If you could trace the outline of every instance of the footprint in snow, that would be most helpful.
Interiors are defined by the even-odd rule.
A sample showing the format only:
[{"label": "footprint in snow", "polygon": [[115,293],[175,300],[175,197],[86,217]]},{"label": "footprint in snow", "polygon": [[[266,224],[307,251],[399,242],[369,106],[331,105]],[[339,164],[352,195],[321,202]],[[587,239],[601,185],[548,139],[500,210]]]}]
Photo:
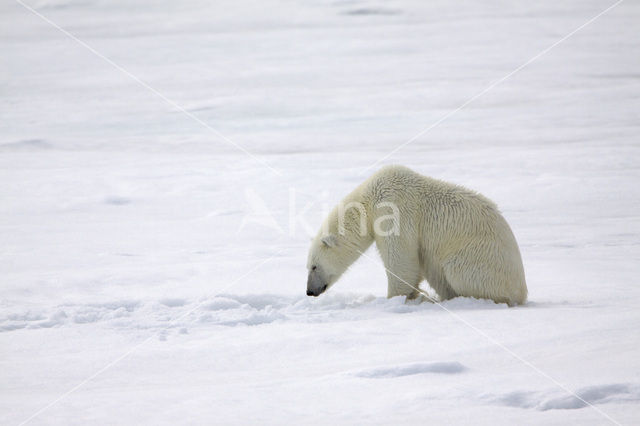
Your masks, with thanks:
[{"label": "footprint in snow", "polygon": [[590,404],[616,402],[636,401],[640,400],[640,385],[618,384],[599,385],[584,387],[576,390],[575,395],[566,394],[559,396],[549,397],[549,393],[541,392],[536,392],[520,391],[508,393],[496,398],[491,398],[492,401],[503,405],[525,409],[532,408],[542,411],[561,409],[578,409],[586,407]]},{"label": "footprint in snow", "polygon": [[353,373],[356,377],[371,378],[389,378],[428,373],[447,374],[455,374],[460,373],[466,370],[465,366],[458,362],[433,362],[431,363],[416,363],[401,365],[386,367],[380,367],[362,370]]},{"label": "footprint in snow", "polygon": [[581,398],[571,395],[549,399],[538,405],[537,409],[543,411],[555,409],[577,409],[585,407],[589,404],[600,403],[626,401],[636,401],[640,399],[640,388],[633,389],[633,387],[627,384],[611,384],[607,385],[591,386],[580,389],[575,393]]}]

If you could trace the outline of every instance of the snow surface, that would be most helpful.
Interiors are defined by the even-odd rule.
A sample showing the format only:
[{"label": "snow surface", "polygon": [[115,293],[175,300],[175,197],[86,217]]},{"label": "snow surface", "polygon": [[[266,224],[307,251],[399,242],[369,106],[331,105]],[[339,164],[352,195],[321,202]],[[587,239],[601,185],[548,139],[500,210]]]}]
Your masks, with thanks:
[{"label": "snow surface", "polygon": [[[18,3],[10,0],[0,2],[0,252],[0,424],[366,424],[638,424],[640,420],[640,72],[640,2],[626,0],[376,166],[367,167],[613,4],[613,0],[536,2],[468,1],[240,1],[25,0],[31,7],[118,65],[120,70]],[[520,242],[530,293],[529,304],[514,309],[483,300],[457,299],[438,305],[385,298],[387,279],[373,249],[326,294],[316,299],[305,297],[306,252],[323,212],[382,164],[403,163],[419,172],[475,188],[498,203]],[[250,152],[250,157],[212,129]]]}]

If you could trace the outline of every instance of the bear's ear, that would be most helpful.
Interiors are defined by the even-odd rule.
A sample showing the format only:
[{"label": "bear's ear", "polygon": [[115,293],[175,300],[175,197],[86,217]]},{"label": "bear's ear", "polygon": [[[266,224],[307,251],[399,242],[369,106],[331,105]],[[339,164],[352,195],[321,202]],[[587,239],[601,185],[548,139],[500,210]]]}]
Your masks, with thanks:
[{"label": "bear's ear", "polygon": [[327,247],[335,247],[337,244],[337,240],[336,236],[332,234],[327,234],[329,235],[324,236],[321,241]]}]

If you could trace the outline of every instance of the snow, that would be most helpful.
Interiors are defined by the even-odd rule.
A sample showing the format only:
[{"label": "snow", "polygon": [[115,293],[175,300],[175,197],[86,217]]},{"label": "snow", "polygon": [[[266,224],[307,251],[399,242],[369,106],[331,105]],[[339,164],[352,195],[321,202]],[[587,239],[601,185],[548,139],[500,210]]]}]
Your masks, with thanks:
[{"label": "snow", "polygon": [[[640,63],[639,2],[625,0],[460,110],[454,110],[610,6],[614,1],[501,2],[493,1],[218,1],[31,0],[24,3],[104,56],[100,57],[17,2],[0,2],[1,93],[0,117],[0,424],[251,424],[637,424],[640,419],[640,186]],[[400,163],[424,174],[471,187],[497,202],[514,231],[523,253],[530,303],[515,309],[484,300],[455,299],[439,305],[386,298],[386,277],[375,250],[360,259],[336,285],[318,299],[305,296],[308,234],[317,230],[324,212],[380,165]],[[389,153],[425,129],[429,131],[386,158]]]},{"label": "snow", "polygon": [[417,363],[390,367],[384,367],[374,368],[357,372],[355,375],[359,377],[376,378],[399,377],[409,375],[425,373],[433,373],[454,374],[462,371],[466,368],[461,364],[457,362],[437,362],[433,363]]}]

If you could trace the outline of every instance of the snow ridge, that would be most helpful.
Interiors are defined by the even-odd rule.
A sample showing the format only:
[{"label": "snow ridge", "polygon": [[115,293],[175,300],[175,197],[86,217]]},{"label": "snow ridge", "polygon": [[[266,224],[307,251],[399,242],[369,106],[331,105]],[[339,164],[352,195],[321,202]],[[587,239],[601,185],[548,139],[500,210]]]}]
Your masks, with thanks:
[{"label": "snow ridge", "polygon": [[[304,296],[295,297],[272,294],[238,295],[226,294],[198,301],[181,298],[164,298],[154,301],[125,300],[100,303],[74,304],[65,304],[42,308],[15,309],[0,318],[0,332],[22,329],[46,328],[76,324],[103,323],[119,328],[158,328],[208,324],[226,326],[253,326],[280,321],[310,322],[345,321],[373,318],[382,314],[413,313],[441,309],[432,304],[407,301],[402,296],[391,299],[365,294],[354,294],[334,292],[317,299]],[[467,298],[461,298],[445,302],[449,309],[506,309],[506,305],[496,304],[490,301]]]}]

